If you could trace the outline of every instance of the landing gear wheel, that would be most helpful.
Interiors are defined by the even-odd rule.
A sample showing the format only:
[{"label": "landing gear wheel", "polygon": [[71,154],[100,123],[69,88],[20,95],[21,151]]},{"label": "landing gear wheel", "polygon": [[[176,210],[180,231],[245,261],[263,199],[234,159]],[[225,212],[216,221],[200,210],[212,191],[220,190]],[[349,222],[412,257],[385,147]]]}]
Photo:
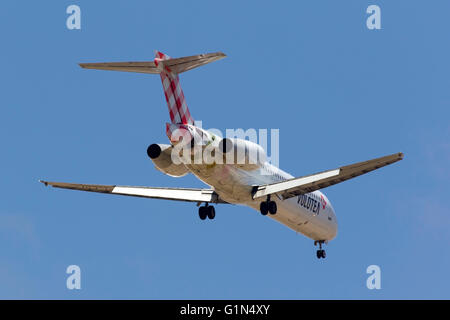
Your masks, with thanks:
[{"label": "landing gear wheel", "polygon": [[324,258],[326,257],[326,253],[325,250],[317,250],[316,255],[317,253],[317,258]]},{"label": "landing gear wheel", "polygon": [[272,215],[276,214],[277,210],[277,205],[275,201],[269,201],[268,204],[268,210],[271,215]]},{"label": "landing gear wheel", "polygon": [[207,209],[207,214],[208,218],[212,220],[213,219],[215,218],[215,210],[214,206],[209,206],[204,208]]},{"label": "landing gear wheel", "polygon": [[314,245],[320,244],[319,245],[319,250],[317,250],[316,254],[318,259],[322,258],[326,258],[326,254],[325,250],[322,249],[322,244],[327,242],[324,240],[316,240],[315,242],[314,240]]},{"label": "landing gear wheel", "polygon": [[207,216],[208,212],[207,211],[207,207],[202,206],[200,207],[199,208],[199,216],[201,220],[205,220]]},{"label": "landing gear wheel", "polygon": [[269,204],[265,201],[261,202],[260,206],[260,210],[261,214],[265,216],[266,215],[267,215],[269,210],[268,205]]}]

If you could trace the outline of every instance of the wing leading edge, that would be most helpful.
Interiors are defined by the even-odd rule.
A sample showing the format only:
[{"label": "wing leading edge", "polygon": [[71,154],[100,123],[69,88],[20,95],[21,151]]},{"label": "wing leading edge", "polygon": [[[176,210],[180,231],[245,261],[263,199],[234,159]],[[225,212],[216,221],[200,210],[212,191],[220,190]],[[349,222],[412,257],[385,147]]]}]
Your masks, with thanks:
[{"label": "wing leading edge", "polygon": [[295,178],[280,182],[266,185],[256,186],[253,191],[253,199],[264,197],[271,194],[278,194],[284,199],[289,198],[321,189],[347,180],[388,165],[403,159],[403,153],[397,153],[390,155],[349,165],[332,170],[324,171],[319,173],[297,178]]},{"label": "wing leading edge", "polygon": [[103,193],[147,198],[171,200],[192,202],[227,203],[226,201],[223,201],[215,191],[211,189],[177,188],[149,187],[124,186],[108,185],[81,184],[58,182],[53,182],[38,180],[43,184],[58,188],[69,189],[83,191]]}]

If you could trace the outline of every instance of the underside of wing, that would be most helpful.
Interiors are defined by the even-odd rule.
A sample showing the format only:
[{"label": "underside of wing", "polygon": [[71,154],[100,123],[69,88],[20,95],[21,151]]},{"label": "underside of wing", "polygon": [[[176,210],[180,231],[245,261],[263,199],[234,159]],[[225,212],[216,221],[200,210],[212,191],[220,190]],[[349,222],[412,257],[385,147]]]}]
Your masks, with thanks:
[{"label": "underside of wing", "polygon": [[159,199],[194,202],[203,203],[201,202],[216,203],[228,203],[220,199],[219,195],[214,190],[210,189],[178,188],[146,187],[126,186],[106,185],[84,184],[57,182],[52,182],[40,180],[43,184],[58,188],[69,189],[83,191],[122,195],[140,197]]},{"label": "underside of wing", "polygon": [[394,154],[374,159],[345,166],[332,170],[330,170],[307,176],[295,178],[280,182],[266,185],[256,186],[253,192],[253,197],[254,199],[266,196],[272,194],[278,194],[284,199],[289,198],[324,188],[347,180],[369,172],[388,165],[403,159],[403,152]]}]

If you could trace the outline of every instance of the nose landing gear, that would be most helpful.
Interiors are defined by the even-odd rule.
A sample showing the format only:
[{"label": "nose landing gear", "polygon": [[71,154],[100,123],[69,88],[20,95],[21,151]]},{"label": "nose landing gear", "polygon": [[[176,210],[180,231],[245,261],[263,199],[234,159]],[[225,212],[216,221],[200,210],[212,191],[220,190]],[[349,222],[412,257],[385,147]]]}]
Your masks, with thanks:
[{"label": "nose landing gear", "polygon": [[319,245],[319,250],[317,250],[316,254],[318,259],[322,258],[326,258],[326,254],[325,250],[322,249],[322,244],[327,242],[324,241],[326,240],[318,240],[314,241],[314,243],[315,247],[318,243]]}]

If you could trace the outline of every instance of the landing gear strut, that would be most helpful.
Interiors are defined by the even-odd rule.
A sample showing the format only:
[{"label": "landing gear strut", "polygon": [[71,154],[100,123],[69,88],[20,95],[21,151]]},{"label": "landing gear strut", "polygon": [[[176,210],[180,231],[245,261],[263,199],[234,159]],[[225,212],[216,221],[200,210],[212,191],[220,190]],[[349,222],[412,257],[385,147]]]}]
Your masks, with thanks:
[{"label": "landing gear strut", "polygon": [[204,220],[208,217],[210,219],[214,219],[215,217],[215,208],[212,206],[208,206],[208,203],[206,203],[205,206],[203,206],[199,207],[199,211],[198,211],[200,219],[203,220]]},{"label": "landing gear strut", "polygon": [[270,199],[270,195],[268,195],[267,198],[267,200],[263,202],[261,202],[260,207],[260,211],[262,215],[266,215],[269,213],[273,215],[276,214],[277,210],[277,205],[275,201],[271,201]]},{"label": "landing gear strut", "polygon": [[314,243],[315,247],[318,243],[319,245],[319,250],[317,250],[316,254],[318,259],[323,258],[327,257],[326,256],[326,254],[325,250],[322,249],[322,244],[325,243],[325,240],[316,240],[318,241],[314,241]]}]

